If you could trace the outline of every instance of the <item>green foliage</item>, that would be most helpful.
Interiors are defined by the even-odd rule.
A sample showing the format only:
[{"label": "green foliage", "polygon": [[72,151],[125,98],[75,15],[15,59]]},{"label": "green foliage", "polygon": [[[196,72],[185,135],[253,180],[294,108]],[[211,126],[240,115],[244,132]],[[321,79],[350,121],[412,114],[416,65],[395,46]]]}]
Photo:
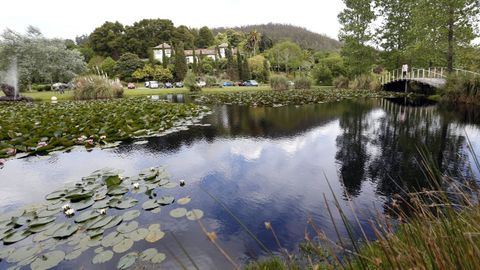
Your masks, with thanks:
[{"label": "green foliage", "polygon": [[100,65],[100,69],[110,77],[112,78],[115,77],[116,72],[117,68],[117,64],[115,60],[114,61],[111,57],[107,57],[105,60],[104,59]]},{"label": "green foliage", "polygon": [[244,37],[243,33],[235,31],[231,29],[228,29],[226,32],[228,42],[229,46],[233,48],[237,48],[242,41],[243,41]]},{"label": "green foliage", "polygon": [[207,48],[213,45],[214,43],[214,37],[212,32],[207,26],[203,26],[205,27],[200,28],[198,37],[196,40],[196,46],[199,48]]},{"label": "green foliage", "polygon": [[298,90],[307,90],[311,89],[312,83],[311,79],[307,77],[299,77],[301,78],[296,78],[294,81],[294,88]]},{"label": "green foliage", "polygon": [[117,62],[117,73],[119,77],[123,80],[128,81],[132,81],[132,75],[137,69],[142,68],[143,68],[144,64],[144,62],[135,54],[129,53],[125,53],[127,54],[123,54]]},{"label": "green foliage", "polygon": [[164,82],[169,82],[173,80],[173,76],[171,72],[168,68],[163,68],[163,66],[159,65],[155,65],[147,64],[141,69],[137,69],[132,75],[132,77],[138,80],[148,80],[148,81],[152,80]]},{"label": "green foliage", "polygon": [[475,76],[473,75],[461,75],[451,74],[447,79],[447,83],[444,89],[444,100],[448,102],[455,103],[480,104],[480,75]]},{"label": "green foliage", "polygon": [[201,91],[201,87],[197,85],[197,78],[194,72],[192,71],[188,71],[184,79],[184,85],[192,92],[196,92]]},{"label": "green foliage", "polygon": [[287,269],[291,270],[293,269],[285,265],[286,264],[277,257],[272,257],[274,258],[267,259],[267,260],[251,262],[245,266],[244,270],[287,270]]},{"label": "green foliage", "polygon": [[357,76],[354,80],[350,82],[349,87],[350,89],[357,90],[363,90],[378,91],[381,89],[381,85],[378,79],[378,77],[373,74],[364,74]]},{"label": "green foliage", "polygon": [[270,85],[272,89],[273,90],[277,91],[284,90],[288,90],[289,86],[288,79],[284,76],[279,75],[275,75],[270,78]]},{"label": "green foliage", "polygon": [[119,58],[125,50],[124,49],[124,35],[125,29],[123,25],[117,21],[118,22],[109,22],[107,21],[101,26],[97,28],[90,34],[89,39],[89,44],[95,53],[95,54],[100,55],[106,57],[110,56],[115,59],[119,59]]},{"label": "green foliage", "polygon": [[232,54],[232,50],[230,46],[229,46],[226,51],[226,55],[227,61],[226,69],[227,77],[231,80],[233,81],[238,80],[238,75],[237,66],[234,60],[234,58]]},{"label": "green foliage", "polygon": [[47,84],[33,84],[32,86],[32,90],[35,91],[40,91],[38,92],[46,91],[50,91],[51,89],[51,85]]},{"label": "green foliage", "polygon": [[273,66],[277,68],[277,72],[281,68],[288,74],[290,70],[295,70],[299,68],[302,63],[304,59],[304,55],[302,50],[297,44],[290,41],[287,41],[275,44],[272,49],[269,50],[267,54],[269,59]]},{"label": "green foliage", "polygon": [[[261,35],[259,46],[260,51],[263,52],[271,48],[275,42],[276,43],[287,40],[290,40],[298,44],[301,48],[306,49],[310,48],[319,51],[338,51],[341,47],[341,43],[334,39],[327,36],[310,31],[302,27],[294,26],[289,24],[269,23],[268,24],[252,25],[237,27],[229,30],[232,31],[237,31],[243,33],[249,33],[253,31],[258,31]],[[218,28],[213,30],[215,33],[229,31],[223,28]]]},{"label": "green foliage", "polygon": [[216,83],[217,85],[217,80],[215,76],[205,76],[205,80],[206,84],[207,87],[211,87],[215,85]]},{"label": "green foliage", "polygon": [[332,81],[333,77],[331,70],[326,66],[323,64],[318,64],[312,69],[311,73],[317,85],[332,85]]},{"label": "green foliage", "polygon": [[173,73],[174,73],[174,77],[176,81],[183,81],[187,73],[188,69],[184,52],[184,46],[182,42],[179,42],[175,47],[175,61]]},{"label": "green foliage", "polygon": [[204,74],[213,75],[214,75],[215,63],[215,62],[212,58],[208,57],[204,57],[201,61],[199,67],[200,73]]},{"label": "green foliage", "polygon": [[76,50],[70,50],[66,48],[64,40],[58,39],[50,39],[43,36],[39,30],[33,27],[29,27],[26,34],[21,34],[8,29],[3,32],[0,38],[0,72],[5,71],[9,68],[10,64],[16,59],[18,70],[20,85],[23,89],[35,82],[68,82],[86,69],[86,65],[80,52]]},{"label": "green foliage", "polygon": [[261,82],[268,82],[269,80],[269,69],[270,69],[268,61],[264,56],[260,55],[256,55],[256,56],[249,58],[248,61],[249,67],[251,71],[251,78]]},{"label": "green foliage", "polygon": [[349,78],[348,78],[344,76],[339,76],[333,80],[333,86],[337,89],[348,89],[350,82]]},{"label": "green foliage", "polygon": [[241,80],[244,81],[252,79],[251,72],[249,65],[248,59],[245,58],[245,56],[241,56],[242,62],[242,73]]},{"label": "green foliage", "polygon": [[74,82],[75,87],[74,90],[74,98],[77,100],[105,99],[118,98],[123,97],[123,87],[118,80],[111,80],[104,76],[94,75],[89,75],[76,78]]},{"label": "green foliage", "polygon": [[171,41],[175,31],[174,25],[172,21],[165,19],[144,19],[134,23],[130,26],[125,26],[125,33],[123,38],[125,51],[136,54],[141,58],[148,58],[148,54],[151,48],[156,46],[165,42],[169,43]]}]

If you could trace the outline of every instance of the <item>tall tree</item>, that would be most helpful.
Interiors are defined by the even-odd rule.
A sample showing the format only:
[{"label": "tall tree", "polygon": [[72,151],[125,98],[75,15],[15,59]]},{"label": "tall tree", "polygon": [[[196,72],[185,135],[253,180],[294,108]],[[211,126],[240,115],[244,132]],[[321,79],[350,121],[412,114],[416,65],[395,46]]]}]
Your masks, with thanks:
[{"label": "tall tree", "polygon": [[225,51],[227,62],[226,67],[226,71],[227,75],[230,80],[237,80],[238,78],[238,74],[234,60],[232,53],[232,49],[229,45],[226,51]]},{"label": "tall tree", "polygon": [[269,54],[270,61],[276,65],[278,71],[278,67],[283,66],[288,74],[291,69],[297,69],[301,64],[303,60],[304,55],[302,50],[297,44],[290,41],[287,41],[275,44],[273,48],[269,50]]},{"label": "tall tree", "polygon": [[183,42],[178,42],[175,46],[175,55],[174,76],[176,80],[177,81],[183,81],[188,70],[188,67],[186,61]]},{"label": "tall tree", "polygon": [[352,76],[368,72],[371,70],[375,60],[374,50],[369,45],[373,37],[372,24],[376,17],[372,7],[372,0],[344,0],[345,8],[339,15],[339,20],[342,26],[339,37],[344,44],[342,48],[342,54],[350,70],[349,75]]},{"label": "tall tree", "polygon": [[143,19],[142,21],[136,22],[131,26],[125,26],[125,46],[128,52],[134,53],[143,58],[147,58],[149,49],[163,43],[169,43],[174,36],[175,28],[172,21],[163,19]]},{"label": "tall tree", "polygon": [[195,37],[191,29],[190,29],[186,26],[182,25],[178,27],[174,30],[173,37],[173,42],[176,43],[182,41],[184,44],[185,49],[193,49],[195,45]]},{"label": "tall tree", "polygon": [[475,29],[478,25],[480,9],[480,2],[476,0],[421,0],[414,6],[413,17],[414,27],[413,32],[418,39],[414,47],[418,48],[416,55],[420,55],[421,51],[431,56],[429,61],[435,60],[435,64],[446,64],[450,71],[454,68],[456,51],[461,47],[468,47],[475,37]]},{"label": "tall tree", "polygon": [[414,40],[412,33],[413,22],[412,17],[412,11],[416,1],[412,0],[376,0],[376,6],[378,9],[383,22],[381,26],[378,30],[378,37],[377,42],[384,50],[385,65],[390,69],[394,69],[400,67],[405,62],[410,62],[406,57],[407,50]]},{"label": "tall tree", "polygon": [[262,52],[263,52],[273,47],[273,42],[271,38],[264,33],[263,32],[260,36],[259,47],[259,51]]},{"label": "tall tree", "polygon": [[203,26],[205,27],[200,28],[198,37],[196,41],[196,46],[199,48],[206,48],[210,46],[214,45],[215,38],[214,37],[212,32],[207,26]]},{"label": "tall tree", "polygon": [[121,56],[117,62],[117,73],[121,79],[122,79],[126,81],[132,81],[132,75],[137,69],[142,68],[143,68],[144,64],[144,63],[138,56],[138,55],[130,53],[126,53]]},{"label": "tall tree", "polygon": [[254,30],[250,32],[247,37],[246,48],[249,52],[252,52],[253,56],[255,56],[260,38],[260,33],[259,33],[255,30]]},{"label": "tall tree", "polygon": [[114,59],[118,59],[124,51],[125,37],[124,33],[125,31],[124,27],[121,23],[117,22],[109,22],[107,21],[101,26],[97,28],[90,34],[89,39],[89,43],[94,52],[99,55],[106,57],[110,56]]}]

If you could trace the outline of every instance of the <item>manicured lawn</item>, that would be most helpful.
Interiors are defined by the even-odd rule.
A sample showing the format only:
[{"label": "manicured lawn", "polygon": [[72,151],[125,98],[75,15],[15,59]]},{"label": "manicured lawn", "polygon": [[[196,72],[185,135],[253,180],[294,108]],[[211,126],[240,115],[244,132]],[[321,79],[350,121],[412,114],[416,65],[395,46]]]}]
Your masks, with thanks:
[{"label": "manicured lawn", "polygon": [[[140,96],[155,95],[176,94],[185,93],[189,93],[188,89],[184,88],[172,89],[151,89],[142,87],[135,89],[125,89],[125,96],[128,97]],[[51,97],[54,96],[60,101],[63,100],[73,100],[73,91],[66,91],[63,95],[57,92],[51,91],[45,92],[38,92],[22,93],[22,95],[31,97],[38,101],[50,101]],[[239,87],[217,88],[205,88],[201,91],[204,93],[214,93],[237,92],[260,91],[267,91],[271,90],[269,85],[264,86],[256,87]],[[4,94],[0,92],[0,97]]]}]

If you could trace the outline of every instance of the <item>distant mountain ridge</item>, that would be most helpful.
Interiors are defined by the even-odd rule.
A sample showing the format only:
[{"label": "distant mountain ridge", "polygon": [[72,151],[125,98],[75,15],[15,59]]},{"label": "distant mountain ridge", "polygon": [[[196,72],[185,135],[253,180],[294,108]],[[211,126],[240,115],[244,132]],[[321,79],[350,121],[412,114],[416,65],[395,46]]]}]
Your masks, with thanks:
[{"label": "distant mountain ridge", "polygon": [[255,30],[268,36],[275,42],[279,41],[288,40],[295,42],[305,49],[312,49],[320,51],[339,51],[342,45],[339,41],[322,34],[315,33],[303,27],[300,27],[288,24],[269,23],[267,24],[250,25],[244,26],[227,28],[227,27],[212,28],[214,34],[225,31],[228,29],[233,29],[233,30],[247,33]]}]

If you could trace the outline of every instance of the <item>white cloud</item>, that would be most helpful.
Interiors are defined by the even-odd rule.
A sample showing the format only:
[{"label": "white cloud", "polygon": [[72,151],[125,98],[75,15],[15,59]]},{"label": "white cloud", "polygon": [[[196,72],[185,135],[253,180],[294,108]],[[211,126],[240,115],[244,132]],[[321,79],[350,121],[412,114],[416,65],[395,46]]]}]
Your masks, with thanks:
[{"label": "white cloud", "polygon": [[36,1],[32,0],[17,0],[2,2],[2,16],[0,16],[0,31],[8,27],[17,31],[23,31],[29,25],[38,26],[47,37],[54,37],[73,38],[78,35],[87,34],[106,21],[118,21],[124,24],[130,24],[145,18],[163,18],[172,20],[175,25],[186,25],[192,27],[200,27],[206,25],[210,27],[226,26],[227,27],[270,22],[291,24],[304,27],[310,30],[336,38],[340,27],[337,18],[338,13],[344,8],[342,0],[318,1],[298,0],[293,2],[284,0],[271,1],[237,0],[225,0],[221,1],[207,0],[199,2],[194,0],[172,1],[160,1],[138,0],[133,2],[108,0],[104,1],[85,0],[80,2],[57,0]]}]

